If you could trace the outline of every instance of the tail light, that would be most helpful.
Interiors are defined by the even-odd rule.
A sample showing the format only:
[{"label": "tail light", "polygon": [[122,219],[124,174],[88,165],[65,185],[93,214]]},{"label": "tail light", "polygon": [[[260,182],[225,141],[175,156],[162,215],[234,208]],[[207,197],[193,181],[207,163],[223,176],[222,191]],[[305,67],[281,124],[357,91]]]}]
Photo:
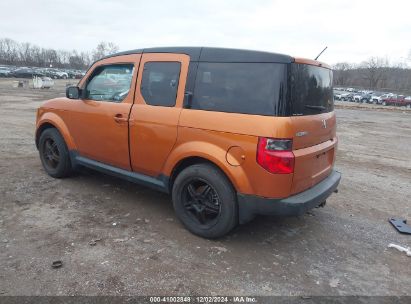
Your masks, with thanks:
[{"label": "tail light", "polygon": [[281,139],[263,138],[259,138],[257,152],[257,163],[269,172],[277,174],[286,174],[293,173],[294,169],[294,155],[292,151],[292,139]]}]

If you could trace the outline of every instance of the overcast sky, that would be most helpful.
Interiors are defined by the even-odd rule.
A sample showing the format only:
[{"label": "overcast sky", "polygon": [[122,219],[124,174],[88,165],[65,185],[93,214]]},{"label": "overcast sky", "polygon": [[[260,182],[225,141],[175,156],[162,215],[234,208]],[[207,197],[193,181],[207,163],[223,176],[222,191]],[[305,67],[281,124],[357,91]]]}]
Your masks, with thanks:
[{"label": "overcast sky", "polygon": [[176,0],[172,1],[138,0],[0,0],[0,38],[8,37],[21,42],[30,42],[39,46],[60,49],[73,49],[88,51],[92,49],[101,41],[112,41],[123,50],[156,46],[215,46],[254,49],[284,53],[295,56],[314,58],[326,45],[329,49],[322,55],[321,60],[332,64],[343,61],[360,62],[371,56],[387,56],[393,61],[405,60],[411,49],[411,1],[403,0],[378,1],[366,0],[310,0],[306,1],[286,0],[247,0],[217,1]]}]

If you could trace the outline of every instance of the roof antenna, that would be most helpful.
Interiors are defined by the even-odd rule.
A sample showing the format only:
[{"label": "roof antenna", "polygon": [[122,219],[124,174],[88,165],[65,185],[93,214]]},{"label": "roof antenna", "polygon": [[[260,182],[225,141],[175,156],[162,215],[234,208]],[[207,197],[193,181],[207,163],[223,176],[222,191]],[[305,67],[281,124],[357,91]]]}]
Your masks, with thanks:
[{"label": "roof antenna", "polygon": [[327,45],[319,54],[314,60],[317,60],[328,47]]}]

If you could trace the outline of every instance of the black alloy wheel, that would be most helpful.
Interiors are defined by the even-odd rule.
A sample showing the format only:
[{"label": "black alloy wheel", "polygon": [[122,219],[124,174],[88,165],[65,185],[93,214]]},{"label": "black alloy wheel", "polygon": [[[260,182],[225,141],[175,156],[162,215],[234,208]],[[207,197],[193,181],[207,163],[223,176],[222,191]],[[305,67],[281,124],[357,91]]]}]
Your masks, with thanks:
[{"label": "black alloy wheel", "polygon": [[53,177],[57,178],[61,178],[70,175],[72,168],[68,149],[63,138],[57,129],[53,128],[48,128],[43,131],[40,136],[38,144],[40,157],[43,167],[48,174]]},{"label": "black alloy wheel", "polygon": [[57,143],[52,139],[54,138],[46,138],[44,142],[43,143],[44,146],[42,150],[43,152],[43,158],[45,161],[45,165],[51,169],[54,170],[58,167],[60,160],[60,153],[58,149]]},{"label": "black alloy wheel", "polygon": [[219,197],[215,189],[203,179],[195,178],[185,184],[183,191],[183,202],[186,212],[191,218],[192,220],[197,221],[199,225],[203,225],[207,227],[212,227],[216,223],[221,211],[221,205]]},{"label": "black alloy wheel", "polygon": [[199,163],[190,166],[181,171],[174,180],[172,190],[172,196],[174,209],[178,218],[191,233],[207,238],[217,238],[225,235],[237,225],[238,221],[238,213],[237,198],[235,190],[225,174],[219,168],[212,164],[208,163]]}]

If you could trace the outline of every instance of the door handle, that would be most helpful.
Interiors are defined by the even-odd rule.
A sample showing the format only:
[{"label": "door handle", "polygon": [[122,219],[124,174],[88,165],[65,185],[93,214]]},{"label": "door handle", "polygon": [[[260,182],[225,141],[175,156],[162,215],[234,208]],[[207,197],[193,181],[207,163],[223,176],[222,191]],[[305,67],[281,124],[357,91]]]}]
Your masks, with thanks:
[{"label": "door handle", "polygon": [[127,122],[128,120],[128,118],[127,117],[123,117],[123,115],[121,114],[117,114],[114,116],[114,120],[118,123],[119,123]]}]

